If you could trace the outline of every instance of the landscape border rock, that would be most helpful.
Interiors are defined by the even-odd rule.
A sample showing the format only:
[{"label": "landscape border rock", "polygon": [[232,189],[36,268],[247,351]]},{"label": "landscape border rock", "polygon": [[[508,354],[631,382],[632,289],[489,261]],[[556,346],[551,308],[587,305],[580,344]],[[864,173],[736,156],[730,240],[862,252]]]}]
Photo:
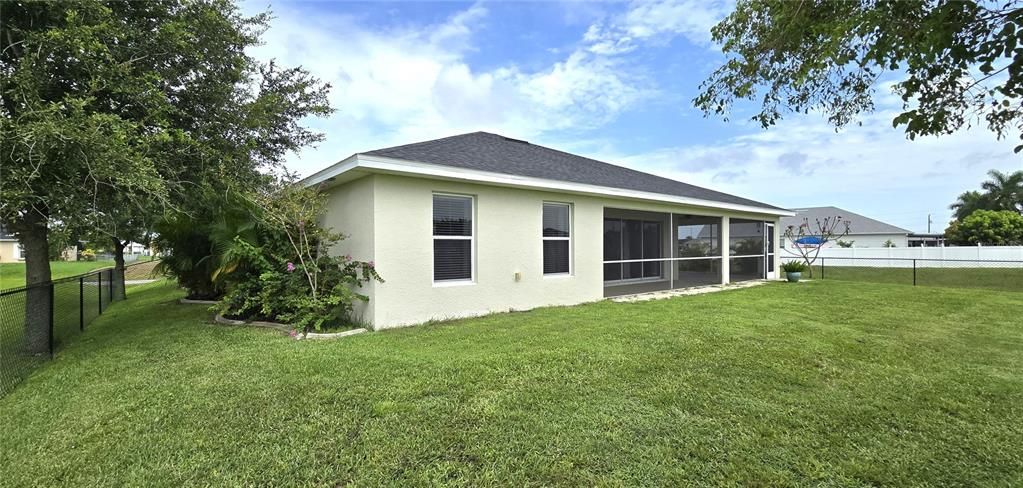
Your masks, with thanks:
[{"label": "landscape border rock", "polygon": [[218,303],[217,301],[213,300],[198,300],[183,298],[179,299],[179,303],[184,304],[199,304],[214,305]]},{"label": "landscape border rock", "polygon": [[304,334],[305,339],[324,340],[336,339],[366,332],[369,330],[365,328],[357,328],[341,332],[333,333],[317,333],[311,332]]},{"label": "landscape border rock", "polygon": [[[217,324],[236,326],[249,326],[274,329],[290,336],[294,329],[289,325],[280,323],[263,321],[254,321],[248,322],[241,320],[229,319],[218,313],[215,315],[214,320]],[[365,328],[357,328],[335,333],[318,333],[312,332],[293,335],[296,340],[308,339],[317,340],[328,340],[337,339],[369,331]]]}]

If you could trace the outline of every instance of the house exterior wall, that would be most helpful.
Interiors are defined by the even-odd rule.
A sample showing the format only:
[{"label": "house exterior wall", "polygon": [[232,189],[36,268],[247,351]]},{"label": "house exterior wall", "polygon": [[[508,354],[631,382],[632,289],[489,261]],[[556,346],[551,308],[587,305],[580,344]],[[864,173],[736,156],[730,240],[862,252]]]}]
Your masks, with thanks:
[{"label": "house exterior wall", "polygon": [[[355,260],[374,261],[374,229],[376,220],[374,216],[374,176],[369,176],[337,186],[329,191],[325,214],[323,218],[323,224],[347,237],[331,248],[330,253],[338,256],[349,255]],[[357,302],[354,311],[356,320],[369,324],[374,324],[375,291],[376,283],[370,282],[357,291],[371,298],[367,303]]]},{"label": "house exterior wall", "polygon": [[[376,329],[404,326],[430,321],[554,305],[568,305],[600,300],[604,295],[603,266],[603,221],[605,208],[757,219],[777,223],[777,216],[720,211],[673,205],[393,175],[377,174],[332,188],[325,223],[353,237],[332,252],[351,253],[356,259],[373,260],[385,283],[373,285],[365,316]],[[475,280],[471,283],[433,283],[433,193],[461,194],[474,196]],[[567,275],[543,276],[542,207],[543,202],[571,203],[571,273]]]},{"label": "house exterior wall", "polygon": [[21,259],[18,248],[18,242],[15,240],[4,240],[0,242],[0,263],[9,263],[20,262]]}]

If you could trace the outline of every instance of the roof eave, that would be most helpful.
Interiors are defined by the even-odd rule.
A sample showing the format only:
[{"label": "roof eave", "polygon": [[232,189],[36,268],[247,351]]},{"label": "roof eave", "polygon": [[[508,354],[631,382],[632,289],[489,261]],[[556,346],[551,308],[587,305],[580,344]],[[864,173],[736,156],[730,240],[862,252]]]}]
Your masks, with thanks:
[{"label": "roof eave", "polygon": [[299,183],[307,187],[329,182],[346,173],[362,169],[370,172],[408,175],[455,180],[521,188],[555,191],[651,201],[770,215],[782,217],[796,215],[788,210],[738,204],[656,193],[530,177],[489,172],[365,154],[356,154],[303,179]]}]

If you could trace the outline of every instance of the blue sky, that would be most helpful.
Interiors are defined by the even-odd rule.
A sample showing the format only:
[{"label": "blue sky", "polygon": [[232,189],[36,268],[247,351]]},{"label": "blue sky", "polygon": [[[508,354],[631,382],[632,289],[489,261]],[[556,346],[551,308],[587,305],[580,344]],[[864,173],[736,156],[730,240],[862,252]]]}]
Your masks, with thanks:
[{"label": "blue sky", "polygon": [[[704,116],[690,104],[701,82],[724,57],[710,39],[709,28],[731,10],[728,3],[682,0],[646,2],[426,2],[391,3],[274,1],[268,5],[276,18],[253,55],[305,67],[333,86],[330,98],[338,112],[327,119],[308,120],[308,124],[327,134],[325,143],[289,157],[288,168],[306,175],[356,152],[479,130],[489,131],[790,208],[831,204],[917,231],[926,231],[927,214],[933,214],[934,231],[942,231],[950,216],[947,207],[961,191],[978,187],[988,169],[1023,170],[1023,158],[1012,154],[1012,141],[1000,141],[984,130],[965,131],[950,136],[909,141],[890,122],[902,104],[883,81],[877,88],[877,112],[863,116],[861,125],[837,132],[817,114],[793,115],[767,131],[748,121],[751,107],[738,107],[730,122]],[[267,8],[267,2],[248,2],[242,8],[250,14]]]}]

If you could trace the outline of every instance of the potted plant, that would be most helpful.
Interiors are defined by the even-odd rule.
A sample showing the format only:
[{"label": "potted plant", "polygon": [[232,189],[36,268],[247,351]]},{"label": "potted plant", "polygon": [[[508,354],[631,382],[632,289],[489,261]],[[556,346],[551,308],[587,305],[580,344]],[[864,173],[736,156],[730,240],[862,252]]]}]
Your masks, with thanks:
[{"label": "potted plant", "polygon": [[801,273],[807,269],[807,267],[805,263],[797,261],[790,261],[783,264],[781,268],[786,274],[788,282],[798,282],[801,277]]}]

